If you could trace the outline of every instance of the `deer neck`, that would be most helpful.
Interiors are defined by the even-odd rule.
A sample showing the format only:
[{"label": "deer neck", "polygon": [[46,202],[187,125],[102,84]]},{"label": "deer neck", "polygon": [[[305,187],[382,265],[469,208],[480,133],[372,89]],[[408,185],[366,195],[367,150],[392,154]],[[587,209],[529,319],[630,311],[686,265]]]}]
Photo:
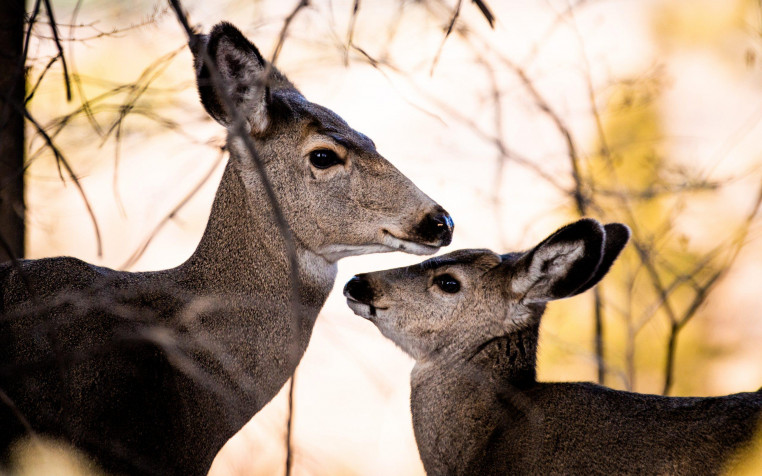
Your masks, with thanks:
[{"label": "deer neck", "polygon": [[[283,236],[273,216],[272,208],[259,177],[249,173],[244,179],[242,172],[242,159],[231,155],[213,203],[208,223],[199,245],[189,260],[182,266],[186,280],[200,284],[205,291],[228,294],[233,293],[244,293],[256,295],[263,292],[288,290],[291,286],[290,265]],[[319,307],[332,287],[336,271],[336,265],[308,249],[295,237],[295,245],[299,270],[300,288],[313,294],[323,295]]]},{"label": "deer neck", "polygon": [[[231,359],[233,374],[255,384],[243,387],[234,379],[230,380],[229,387],[241,404],[235,427],[239,428],[255,412],[271,399],[293,373],[307,346],[318,314],[333,285],[337,267],[306,248],[296,240],[298,279],[294,284],[283,237],[274,219],[263,188],[241,172],[240,160],[231,155],[213,203],[208,225],[196,250],[184,264],[172,271],[171,281],[194,297],[185,313],[189,315],[195,329],[212,338]],[[222,370],[214,363],[219,356],[198,355],[198,362],[210,362],[205,369],[225,381],[230,370]]]},{"label": "deer neck", "polygon": [[464,468],[477,468],[479,460],[484,458],[486,442],[490,441],[491,436],[505,421],[504,409],[506,401],[520,413],[532,408],[521,392],[535,384],[535,371],[538,324],[519,331],[493,338],[473,348],[470,352],[447,356],[443,354],[432,360],[417,362],[411,374],[411,406],[414,430],[421,458],[428,474],[465,474]]},{"label": "deer neck", "polygon": [[515,330],[508,334],[494,337],[476,347],[472,352],[469,361],[475,368],[480,369],[494,381],[500,383],[505,383],[517,388],[522,388],[530,386],[536,382],[536,359],[539,324],[534,324],[519,330]]},{"label": "deer neck", "polygon": [[518,389],[528,388],[536,383],[536,357],[539,322],[511,333],[494,337],[480,344],[471,346],[468,350],[460,350],[453,352],[440,352],[432,357],[417,362],[411,374],[411,384],[421,388],[438,386],[443,382],[450,382],[456,385],[481,385],[486,384],[498,389],[507,386]]}]

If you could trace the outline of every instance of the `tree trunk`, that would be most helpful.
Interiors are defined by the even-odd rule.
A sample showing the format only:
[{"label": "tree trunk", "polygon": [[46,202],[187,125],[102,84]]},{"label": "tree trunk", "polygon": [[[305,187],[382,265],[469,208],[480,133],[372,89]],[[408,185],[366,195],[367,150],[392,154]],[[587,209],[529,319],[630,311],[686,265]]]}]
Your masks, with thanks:
[{"label": "tree trunk", "polygon": [[24,191],[23,187],[24,143],[24,119],[25,77],[23,55],[25,0],[3,0],[3,5],[0,9],[0,262],[13,258],[21,258],[24,254]]}]

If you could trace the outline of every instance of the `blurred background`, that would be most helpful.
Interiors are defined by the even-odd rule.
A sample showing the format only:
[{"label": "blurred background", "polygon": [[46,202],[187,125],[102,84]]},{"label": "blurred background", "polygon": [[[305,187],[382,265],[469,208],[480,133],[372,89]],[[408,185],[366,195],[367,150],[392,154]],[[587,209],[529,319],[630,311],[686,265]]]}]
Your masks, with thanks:
[{"label": "blurred background", "polygon": [[[451,249],[481,247],[505,253],[530,247],[562,225],[583,216],[626,223],[634,230],[632,243],[597,291],[551,305],[541,327],[539,379],[598,381],[615,388],[674,395],[714,395],[757,390],[762,384],[762,81],[762,3],[755,0],[484,0],[314,0],[299,10],[296,0],[183,1],[191,23],[206,32],[218,21],[231,21],[271,58],[287,17],[295,11],[276,64],[309,99],[332,109],[375,142],[380,152],[451,213],[457,226]],[[224,129],[207,116],[198,100],[185,34],[165,2],[155,0],[83,2],[52,0],[60,51],[43,4],[33,27],[28,48],[25,189],[26,258],[68,255],[117,269],[152,270],[176,266],[191,255],[203,231],[224,165]],[[408,402],[412,360],[346,307],[340,288],[354,273],[416,263],[419,258],[398,253],[341,260],[335,288],[319,317],[310,346],[296,373],[293,412],[293,475],[423,475],[412,431]],[[281,474],[285,468],[287,401],[284,390],[219,453],[210,475]],[[77,177],[75,184],[41,132],[45,132]],[[72,97],[67,99],[62,53]]]}]

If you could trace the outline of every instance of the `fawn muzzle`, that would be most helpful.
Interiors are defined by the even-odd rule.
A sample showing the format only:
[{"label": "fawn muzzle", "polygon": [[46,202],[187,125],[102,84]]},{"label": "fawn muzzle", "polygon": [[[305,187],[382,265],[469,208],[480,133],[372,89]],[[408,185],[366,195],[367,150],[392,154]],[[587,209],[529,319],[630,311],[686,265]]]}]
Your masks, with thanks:
[{"label": "fawn muzzle", "polygon": [[375,318],[379,309],[384,310],[387,308],[378,307],[373,304],[374,300],[377,296],[370,282],[362,274],[355,276],[346,283],[343,293],[347,300],[348,306],[358,315],[367,319],[371,320]]},{"label": "fawn muzzle", "polygon": [[347,282],[343,291],[344,296],[360,303],[369,305],[373,302],[374,294],[373,290],[369,282],[360,275],[356,275]]}]

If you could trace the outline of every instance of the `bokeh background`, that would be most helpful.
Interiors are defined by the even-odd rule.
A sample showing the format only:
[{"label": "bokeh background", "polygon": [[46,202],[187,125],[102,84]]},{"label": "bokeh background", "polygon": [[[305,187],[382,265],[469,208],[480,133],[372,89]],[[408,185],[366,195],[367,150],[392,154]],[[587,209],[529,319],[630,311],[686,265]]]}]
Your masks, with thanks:
[{"label": "bokeh background", "polygon": [[[762,219],[762,6],[757,0],[493,0],[484,2],[494,18],[468,0],[312,0],[290,23],[276,64],[309,99],[332,109],[376,142],[378,150],[451,213],[457,226],[451,249],[482,246],[504,253],[530,247],[558,227],[583,215],[631,225],[635,239],[597,291],[551,305],[542,325],[538,372],[542,380],[597,380],[616,388],[675,395],[717,395],[758,389],[762,384]],[[60,60],[48,65],[58,53],[45,18],[35,24],[29,50],[28,90],[36,89],[27,107],[71,163],[93,209],[102,238],[102,254],[85,203],[70,179],[62,180],[52,153],[34,127],[27,127],[26,214],[28,258],[68,255],[118,269],[151,270],[177,266],[193,252],[204,228],[224,163],[224,129],[208,117],[198,101],[186,37],[166,3],[154,0],[124,2],[53,0],[74,94],[67,102]],[[318,320],[309,349],[296,373],[293,414],[294,475],[423,475],[413,436],[408,404],[412,360],[346,307],[340,288],[355,273],[419,262],[417,257],[394,253],[341,260],[335,288]],[[279,474],[285,470],[287,403],[285,390],[249,423],[219,454],[210,475]],[[295,1],[271,0],[185,1],[190,21],[205,32],[222,19],[234,23],[270,58]],[[53,464],[61,472],[61,463],[50,455],[31,458],[21,472]]]}]

